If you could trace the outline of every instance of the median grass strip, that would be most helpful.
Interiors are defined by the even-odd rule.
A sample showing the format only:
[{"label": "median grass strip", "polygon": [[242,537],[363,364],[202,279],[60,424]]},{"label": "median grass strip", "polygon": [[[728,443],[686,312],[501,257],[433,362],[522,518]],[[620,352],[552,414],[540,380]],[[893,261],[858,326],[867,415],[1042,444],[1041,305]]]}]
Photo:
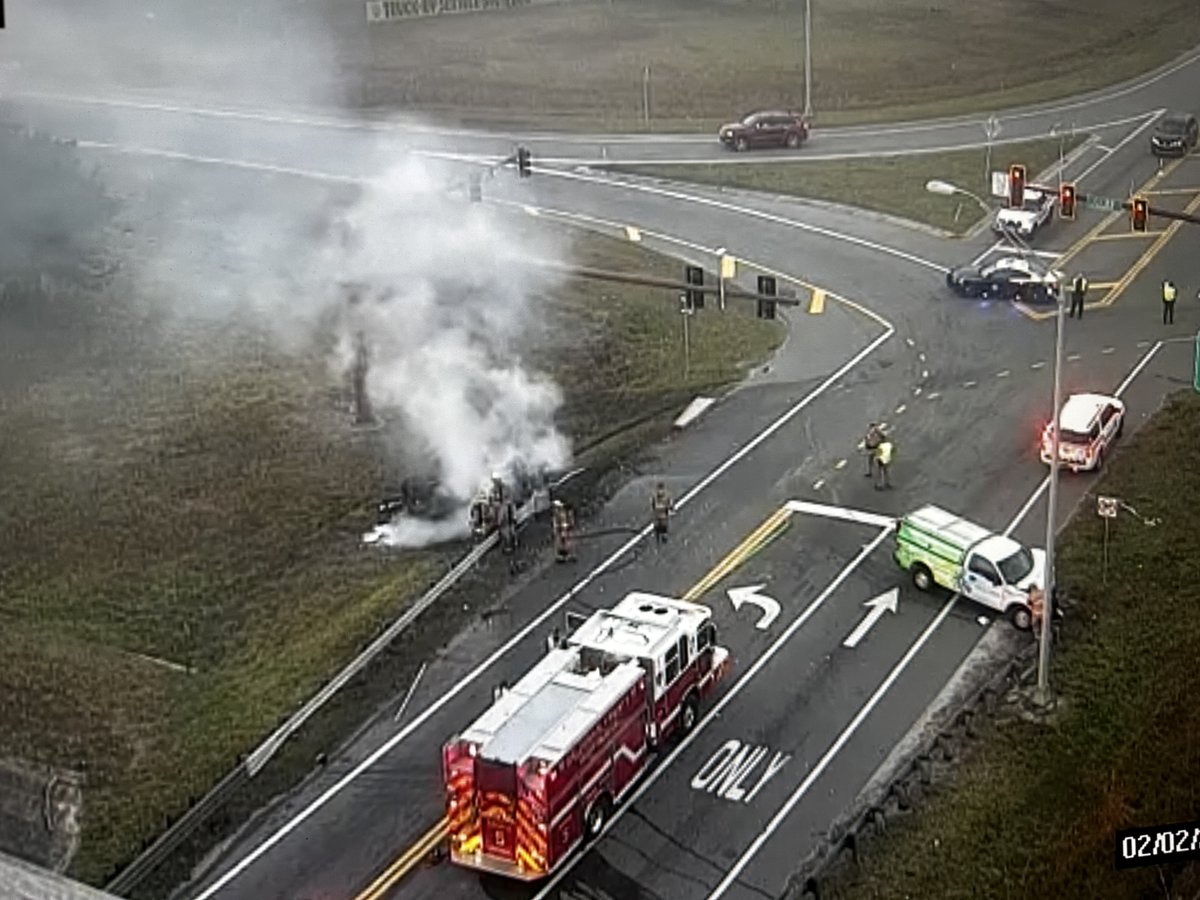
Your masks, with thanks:
[{"label": "median grass strip", "polygon": [[[780,162],[644,166],[608,166],[609,171],[822,200],[882,212],[955,233],[963,233],[978,222],[982,214],[978,204],[967,197],[946,197],[929,193],[924,186],[931,179],[946,180],[989,200],[990,176],[985,177],[986,149],[944,152],[945,153],[819,162],[792,161]],[[1067,155],[1084,140],[1078,136],[1001,145],[992,148],[990,169],[1003,172],[1013,161],[1025,164],[1031,177],[1059,163],[1060,154]],[[1002,200],[991,200],[998,207]]]},{"label": "median grass strip", "polygon": [[[467,123],[574,130],[692,130],[711,133],[722,123],[757,108],[804,106],[804,3],[797,0],[575,0],[490,14],[445,16],[366,25],[360,4],[316,11],[335,34],[351,101],[361,106],[422,111]],[[1200,43],[1200,21],[1190,0],[1063,0],[930,3],[926,0],[843,0],[813,4],[813,100],[818,126],[1000,110],[1073,95],[1146,72]],[[479,64],[479,47],[487,47],[486,64]],[[648,82],[649,110],[644,109],[644,80]]]},{"label": "median grass strip", "polygon": [[1114,831],[1120,828],[1191,821],[1200,816],[1200,708],[1195,689],[1196,661],[1200,656],[1200,590],[1190,538],[1200,526],[1200,476],[1189,466],[1163,463],[1189,459],[1200,440],[1200,397],[1190,393],[1174,396],[1113,459],[1093,493],[1116,496],[1138,512],[1121,511],[1112,528],[1106,581],[1102,575],[1103,529],[1091,496],[1064,534],[1059,559],[1060,583],[1079,604],[1070,610],[1052,675],[1062,706],[1049,725],[1006,716],[982,727],[982,735],[944,784],[913,815],[889,828],[888,836],[864,842],[861,868],[842,870],[821,896],[859,900],[900,900],[904,898],[1088,898],[1092,900],[1200,896],[1200,866],[1177,864],[1114,872]]},{"label": "median grass strip", "polygon": [[[81,844],[71,873],[89,882],[104,882],[338,670],[462,553],[462,546],[387,554],[361,545],[390,464],[369,432],[351,431],[347,387],[329,372],[325,346],[280,348],[260,334],[226,325],[167,330],[148,312],[154,298],[55,286],[51,297],[37,279],[6,268],[0,275],[0,452],[5,476],[0,482],[0,691],[3,703],[0,756],[79,770],[85,773]],[[782,341],[782,327],[742,315],[696,317],[690,372],[684,375],[677,297],[674,292],[569,279],[542,300],[548,339],[531,339],[536,363],[556,375],[567,396],[561,426],[579,446],[635,423],[641,439],[664,433],[654,414],[679,410],[692,393],[733,380]],[[405,687],[419,659],[429,659],[478,609],[459,600],[431,621],[416,624],[370,686],[361,677],[258,778],[258,804],[310,770],[316,751],[331,751],[380,703]],[[682,265],[613,238],[582,234],[575,255],[583,265],[682,277]]]}]

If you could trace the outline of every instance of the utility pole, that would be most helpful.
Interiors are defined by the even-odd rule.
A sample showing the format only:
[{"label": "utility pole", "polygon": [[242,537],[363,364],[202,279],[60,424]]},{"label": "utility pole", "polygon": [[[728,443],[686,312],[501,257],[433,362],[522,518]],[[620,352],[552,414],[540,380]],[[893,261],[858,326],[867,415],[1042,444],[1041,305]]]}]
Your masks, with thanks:
[{"label": "utility pole", "polygon": [[805,100],[804,113],[805,119],[811,118],[812,113],[811,90],[812,75],[811,54],[811,0],[805,0],[805,58],[804,62],[805,70]]},{"label": "utility pole", "polygon": [[683,321],[683,341],[685,361],[685,380],[690,377],[690,345],[689,320],[694,312],[694,310],[689,303],[687,294],[680,294],[680,311]]},{"label": "utility pole", "polygon": [[649,65],[645,65],[643,75],[643,104],[644,122],[648,128],[650,119],[650,86],[651,70]]},{"label": "utility pole", "polygon": [[1048,680],[1051,645],[1051,624],[1054,611],[1056,579],[1055,544],[1060,443],[1061,379],[1064,327],[1064,286],[1059,285],[1057,300],[1056,337],[1054,374],[1051,460],[1046,531],[1046,559],[1043,613],[1040,630],[1040,640],[1035,703],[1043,708],[1049,705],[1050,695]]}]

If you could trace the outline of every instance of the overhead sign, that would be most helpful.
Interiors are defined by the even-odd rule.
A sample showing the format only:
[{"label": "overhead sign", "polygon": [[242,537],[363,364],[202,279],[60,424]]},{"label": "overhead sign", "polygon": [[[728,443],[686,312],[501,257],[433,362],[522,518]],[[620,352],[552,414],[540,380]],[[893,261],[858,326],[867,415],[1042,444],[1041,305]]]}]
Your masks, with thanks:
[{"label": "overhead sign", "polygon": [[1123,201],[1113,199],[1094,195],[1086,195],[1083,199],[1084,206],[1089,208],[1110,211],[1118,211],[1124,208]]},{"label": "overhead sign", "polygon": [[366,0],[365,6],[367,20],[372,23],[404,20],[441,15],[511,9],[557,2],[562,0]]},{"label": "overhead sign", "polygon": [[984,129],[988,140],[991,141],[998,137],[1002,131],[1002,127],[1000,121],[995,115],[991,115],[984,125]]},{"label": "overhead sign", "polygon": [[1114,497],[1102,496],[1097,496],[1097,510],[1100,517],[1107,518],[1116,518],[1118,510],[1118,499]]},{"label": "overhead sign", "polygon": [[991,196],[1001,198],[1007,198],[1009,194],[1009,180],[1007,171],[991,171]]}]

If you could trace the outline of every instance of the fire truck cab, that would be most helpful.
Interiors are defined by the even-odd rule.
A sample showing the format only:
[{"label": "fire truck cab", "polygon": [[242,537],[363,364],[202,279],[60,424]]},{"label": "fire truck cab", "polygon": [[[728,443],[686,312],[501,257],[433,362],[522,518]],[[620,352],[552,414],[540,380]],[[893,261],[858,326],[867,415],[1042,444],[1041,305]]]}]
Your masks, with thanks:
[{"label": "fire truck cab", "polygon": [[731,665],[727,649],[719,647],[710,609],[697,603],[633,592],[612,609],[594,612],[562,645],[553,649],[471,725],[443,747],[450,857],[455,864],[529,881],[546,877],[583,841],[595,838],[603,830],[614,806],[628,794],[656,751],[672,735],[690,730],[698,719],[701,700],[709,694]]}]

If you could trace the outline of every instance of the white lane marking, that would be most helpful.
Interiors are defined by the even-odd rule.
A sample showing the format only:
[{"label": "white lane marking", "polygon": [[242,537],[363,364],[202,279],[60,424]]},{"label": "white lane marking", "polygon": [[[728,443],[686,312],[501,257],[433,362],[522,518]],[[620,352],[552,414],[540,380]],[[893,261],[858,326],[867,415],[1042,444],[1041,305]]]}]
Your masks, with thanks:
[{"label": "white lane marking", "polygon": [[840,470],[846,467],[848,461],[844,457],[836,461],[835,466],[834,465],[835,470]]},{"label": "white lane marking", "polygon": [[816,481],[812,484],[812,488],[814,491],[818,491],[822,488],[825,483],[825,479],[821,478]]},{"label": "white lane marking", "polygon": [[899,415],[904,413],[907,408],[907,404],[900,404],[895,410],[895,414]]},{"label": "white lane marking", "polygon": [[[605,572],[649,534],[652,526],[647,525],[543,611],[440,696],[392,737],[316,798],[219,877],[192,900],[208,900],[237,877],[387,754],[480,677],[487,670],[548,620],[600,575]],[[762,431],[714,469],[677,501],[676,509],[682,508],[731,468],[751,453],[832,386],[894,334],[894,328],[889,324],[887,329]]]},{"label": "white lane marking", "polygon": [[1001,241],[997,241],[979,254],[970,264],[972,266],[977,266],[986,258],[994,253],[1006,248],[1007,245]]},{"label": "white lane marking", "polygon": [[128,155],[142,155],[202,164],[217,165],[276,174],[282,174],[318,180],[360,184],[370,180],[364,176],[349,176],[298,168],[220,157],[211,157],[174,151],[95,141],[79,140],[75,146],[85,149],[100,149]]},{"label": "white lane marking", "polygon": [[756,209],[681,191],[646,184],[623,182],[608,178],[587,174],[550,169],[539,171],[548,176],[634,191],[729,212],[814,234],[890,256],[942,273],[947,272],[947,267],[902,250],[863,238]]},{"label": "white lane marking", "polygon": [[[1158,341],[1147,351],[1114,392],[1114,396],[1119,398],[1163,346],[1163,341]],[[1004,536],[1010,536],[1020,522],[1049,486],[1050,477],[1046,476],[1039,486],[1017,513],[1004,532]]]},{"label": "white lane marking", "polygon": [[[955,594],[947,602],[867,701],[813,768],[715,888],[708,896],[708,900],[716,900],[724,894],[816,781],[911,662],[949,614],[960,595]],[[1025,517],[1048,485],[1050,478],[1046,478],[1033,493],[1007,527],[1004,534],[1009,536]],[[1117,389],[1115,393],[1118,397],[1148,363],[1161,346],[1161,341],[1139,362]]]},{"label": "white lane marking", "polygon": [[[1148,127],[1164,113],[1165,109],[1159,109],[1146,114],[1146,121],[1132,131],[1113,148],[1112,153],[1116,152],[1125,146]],[[1102,157],[1084,170],[1075,177],[1074,183],[1078,184],[1100,166],[1107,162],[1111,154]]]},{"label": "white lane marking", "polygon": [[913,389],[913,396],[916,397],[920,396],[922,392],[922,387],[918,386]]},{"label": "white lane marking", "polygon": [[997,378],[1006,378],[1011,374],[1010,371],[1006,369],[999,372],[996,375]]},{"label": "white lane marking", "polygon": [[[278,112],[226,109],[167,102],[152,103],[131,98],[102,98],[46,92],[29,91],[11,94],[12,97],[179,113],[201,116],[255,120],[271,123],[376,131],[404,130],[442,136],[459,136],[503,140],[509,137],[506,133],[419,125],[402,122],[374,122],[336,118],[328,114],[317,117],[298,111],[283,110]],[[1101,105],[1153,85],[1196,62],[1200,55],[1193,53],[1157,72],[1108,91],[1058,105],[1044,106],[1004,114],[1001,119],[1008,122],[1042,116],[1051,117],[1059,112]],[[982,120],[966,117],[950,117],[921,122],[884,125],[849,126],[817,133],[831,138],[861,138],[867,136],[903,135],[982,125]],[[589,144],[596,143],[710,143],[714,139],[707,135],[558,134],[551,132],[534,132],[527,135],[529,141]],[[1095,130],[1104,125],[1080,125],[1077,131]]]},{"label": "white lane marking", "polygon": [[919,652],[949,614],[958,598],[956,593],[944,605],[937,615],[924,630],[826,752],[816,763],[802,782],[793,792],[717,886],[708,896],[708,900],[715,900],[723,895],[808,791]]},{"label": "white lane marking", "polygon": [[[792,621],[763,654],[758,657],[745,673],[717,702],[691,732],[684,736],[669,755],[654,768],[628,801],[615,811],[600,834],[607,834],[626,812],[634,807],[640,798],[668,771],[672,765],[737,696],[749,685],[758,673],[786,644],[795,633],[804,625],[855,570],[862,565],[892,531],[891,527],[882,529],[838,574],[796,619]],[[576,856],[570,860],[538,891],[532,900],[544,900],[582,857]]]},{"label": "white lane marking", "polygon": [[905,340],[907,346],[911,347],[915,346],[915,341],[910,337],[906,337]]},{"label": "white lane marking", "polygon": [[929,376],[929,372],[926,368],[926,370],[922,370],[922,374],[921,375],[922,379],[927,379]]},{"label": "white lane marking", "polygon": [[[710,165],[729,166],[770,164],[793,165],[848,160],[915,157],[986,148],[988,144],[985,138],[956,141],[950,136],[949,143],[940,143],[932,146],[820,152],[819,148],[828,140],[831,144],[835,138],[831,136],[825,139],[816,136],[810,143],[810,147],[818,151],[799,154],[742,154],[714,157],[649,157],[603,160],[603,164],[617,171],[623,167],[646,166],[677,166],[681,167]],[[599,162],[595,156],[547,156],[540,159],[543,164],[560,166],[589,165]],[[1078,128],[1081,132],[1099,131],[1123,126],[1141,119],[1145,113],[1100,122]],[[992,147],[1026,143],[1045,136],[1033,135],[1018,135],[992,141]]]},{"label": "white lane marking", "polygon": [[1030,366],[1031,369],[1038,369],[1042,368],[1046,365],[1046,361],[1040,361],[1032,364]]},{"label": "white lane marking", "polygon": [[[600,227],[619,229],[625,227],[614,221],[581,213],[577,213],[543,207],[538,207],[538,214],[544,217],[556,217],[571,221],[583,222]],[[640,228],[640,232],[643,238],[650,238],[688,248],[707,255],[718,255],[719,248],[712,248],[663,233]],[[888,320],[858,302],[825,289],[821,289],[825,296],[872,319],[885,328],[891,327]],[[755,269],[810,290],[815,289],[812,285],[797,277],[756,263]],[[513,201],[495,200],[491,203],[501,206],[520,206]],[[911,345],[911,339],[907,339]]]},{"label": "white lane marking", "polygon": [[1077,353],[1067,354],[1066,361],[1071,362],[1077,361],[1081,358],[1081,354]]},{"label": "white lane marking", "polygon": [[852,522],[871,525],[882,528],[894,527],[896,518],[866,511],[823,504],[808,501],[792,500],[787,502],[786,508],[793,513],[813,515],[822,517],[839,519]]},{"label": "white lane marking", "polygon": [[931,401],[937,399],[941,396],[940,392],[933,392],[928,395],[926,399]]},{"label": "white lane marking", "polygon": [[963,383],[963,388],[972,388],[978,385],[978,381],[971,380]]},{"label": "white lane marking", "polygon": [[1101,352],[1103,355],[1107,355],[1111,354],[1115,352],[1115,347],[1108,347],[1102,348]]}]

